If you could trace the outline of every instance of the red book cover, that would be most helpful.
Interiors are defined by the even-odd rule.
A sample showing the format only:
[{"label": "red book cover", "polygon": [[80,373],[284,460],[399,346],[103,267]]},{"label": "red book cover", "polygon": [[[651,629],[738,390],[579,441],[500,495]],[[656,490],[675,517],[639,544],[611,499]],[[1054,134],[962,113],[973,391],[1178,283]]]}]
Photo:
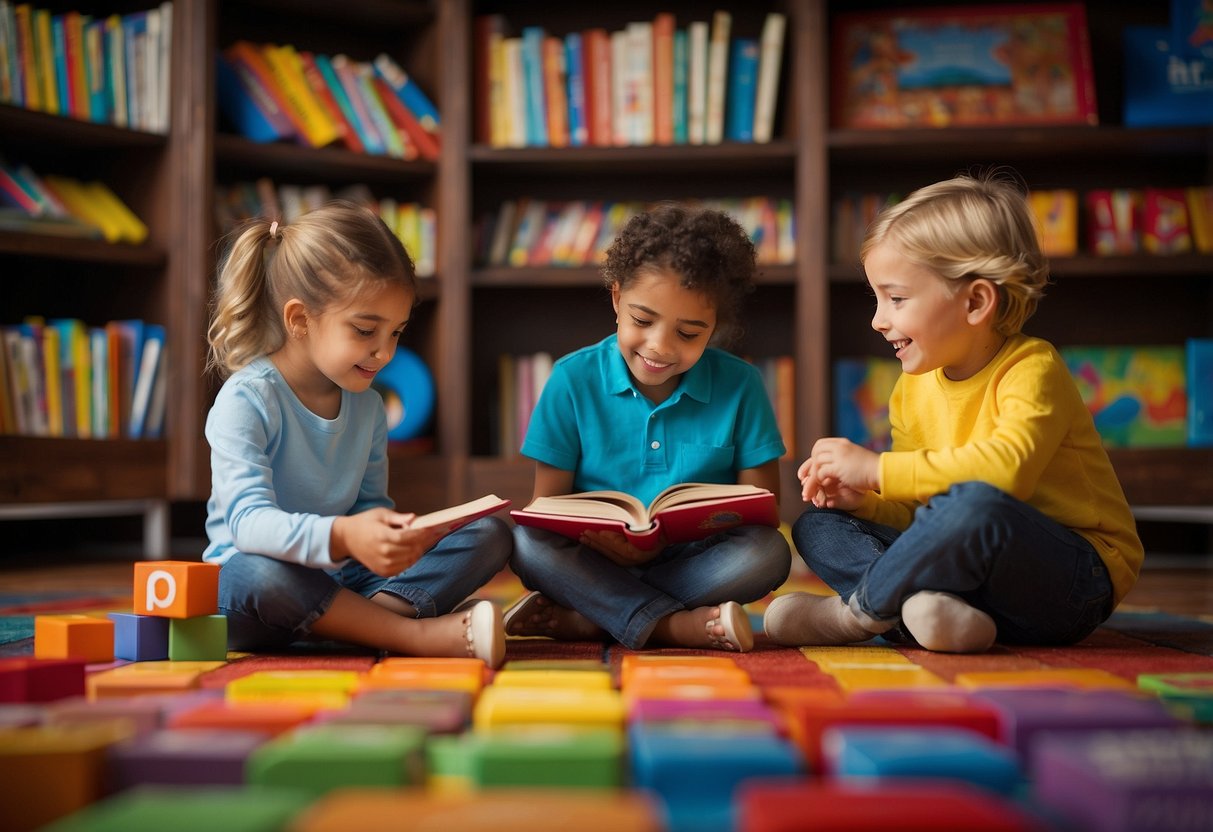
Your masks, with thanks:
[{"label": "red book cover", "polygon": [[583,34],[584,65],[586,92],[587,123],[589,130],[589,144],[593,146],[612,146],[612,114],[611,49],[609,36],[605,29],[587,29]]},{"label": "red book cover", "polygon": [[439,154],[439,145],[434,135],[425,130],[418,119],[404,104],[388,84],[380,76],[375,75],[372,80],[376,91],[391,119],[416,148],[422,158],[433,161],[437,161]]},{"label": "red book cover", "polygon": [[675,19],[673,13],[658,13],[653,22],[653,90],[654,134],[655,144],[668,145],[674,142],[673,122],[674,114],[673,110],[674,66],[673,50],[675,25]]},{"label": "red book cover", "polygon": [[701,539],[733,527],[744,525],[780,526],[775,496],[769,491],[749,485],[685,483],[666,488],[646,508],[636,498],[622,492],[600,491],[536,498],[525,509],[510,511],[516,524],[541,528],[575,539],[587,531],[614,531],[624,534],[632,544],[642,549],[649,549],[663,541],[667,544]]}]

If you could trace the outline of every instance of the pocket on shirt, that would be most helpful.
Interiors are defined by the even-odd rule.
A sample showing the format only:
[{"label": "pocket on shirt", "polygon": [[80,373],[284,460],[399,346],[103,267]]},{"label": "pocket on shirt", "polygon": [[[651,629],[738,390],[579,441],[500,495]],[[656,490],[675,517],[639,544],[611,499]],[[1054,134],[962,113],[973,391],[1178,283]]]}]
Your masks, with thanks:
[{"label": "pocket on shirt", "polygon": [[680,447],[678,479],[683,482],[705,482],[732,481],[734,473],[734,447],[691,444],[684,444]]}]

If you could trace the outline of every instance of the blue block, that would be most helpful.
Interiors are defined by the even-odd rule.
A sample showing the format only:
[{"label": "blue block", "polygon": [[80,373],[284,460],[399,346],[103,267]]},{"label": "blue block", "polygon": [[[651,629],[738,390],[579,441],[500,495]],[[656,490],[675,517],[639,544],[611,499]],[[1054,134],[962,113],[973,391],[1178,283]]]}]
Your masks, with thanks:
[{"label": "blue block", "polygon": [[756,777],[797,776],[804,770],[803,759],[798,749],[786,739],[769,733],[753,732],[700,732],[634,724],[629,731],[633,786],[654,791],[673,808],[699,804],[705,808],[717,805],[731,805],[735,788],[745,780]]},{"label": "blue block", "polygon": [[170,619],[165,617],[123,613],[108,613],[108,617],[114,622],[114,658],[135,661],[156,661],[168,659],[169,627]]},{"label": "blue block", "polygon": [[887,778],[926,778],[956,780],[983,787],[1000,794],[1012,795],[1021,783],[1021,771],[1017,757],[1010,749],[974,732],[958,728],[869,728],[854,726],[827,729],[822,738],[822,753],[835,777],[846,780],[878,781]]}]

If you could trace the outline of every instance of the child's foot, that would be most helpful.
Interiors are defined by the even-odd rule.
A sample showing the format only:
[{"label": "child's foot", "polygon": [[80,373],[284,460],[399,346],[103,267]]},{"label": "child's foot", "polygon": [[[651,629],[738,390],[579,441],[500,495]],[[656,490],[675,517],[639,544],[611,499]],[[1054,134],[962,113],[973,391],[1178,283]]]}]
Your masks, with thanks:
[{"label": "child's foot", "polygon": [[838,595],[820,596],[802,592],[791,592],[776,598],[768,605],[763,621],[764,631],[774,643],[785,646],[821,646],[840,645],[869,640],[878,633],[868,629]]},{"label": "child's foot", "polygon": [[506,634],[516,636],[537,636],[566,641],[601,641],[607,636],[606,632],[579,612],[557,605],[536,590],[527,594],[504,615],[504,626]]},{"label": "child's foot", "polygon": [[480,601],[469,608],[433,618],[409,621],[409,625],[418,631],[417,643],[423,646],[408,651],[408,655],[441,657],[478,658],[494,669],[499,668],[505,657],[505,637],[500,610],[490,601]]},{"label": "child's foot", "polygon": [[921,591],[907,599],[902,605],[902,623],[919,644],[926,649],[938,652],[963,653],[983,652],[993,646],[997,633],[997,626],[989,615],[973,607],[957,596],[944,592]]},{"label": "child's foot", "polygon": [[672,613],[660,622],[653,632],[653,639],[667,645],[699,649],[717,649],[734,652],[747,652],[753,648],[753,636],[748,616],[741,605],[733,601],[714,606],[707,606]]}]

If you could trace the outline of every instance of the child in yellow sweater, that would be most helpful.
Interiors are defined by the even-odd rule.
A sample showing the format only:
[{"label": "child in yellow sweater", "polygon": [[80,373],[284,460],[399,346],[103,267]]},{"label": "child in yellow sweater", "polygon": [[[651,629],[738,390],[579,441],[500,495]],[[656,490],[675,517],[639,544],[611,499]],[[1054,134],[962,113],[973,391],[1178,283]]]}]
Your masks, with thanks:
[{"label": "child in yellow sweater", "polygon": [[783,645],[827,645],[863,641],[899,625],[925,649],[949,652],[980,652],[995,643],[1068,644],[1083,639],[1108,617],[1136,581],[1144,554],[1128,504],[1075,382],[1052,344],[1020,333],[1049,277],[1025,199],[1016,185],[996,176],[959,177],[920,189],[876,218],[862,245],[861,258],[877,303],[872,325],[893,348],[903,370],[890,399],[892,451],[878,454],[839,437],[820,438],[799,470],[803,499],[811,504],[794,525],[793,538],[804,561],[839,595],[824,597],[792,592],[769,605],[763,624],[771,640]]}]

